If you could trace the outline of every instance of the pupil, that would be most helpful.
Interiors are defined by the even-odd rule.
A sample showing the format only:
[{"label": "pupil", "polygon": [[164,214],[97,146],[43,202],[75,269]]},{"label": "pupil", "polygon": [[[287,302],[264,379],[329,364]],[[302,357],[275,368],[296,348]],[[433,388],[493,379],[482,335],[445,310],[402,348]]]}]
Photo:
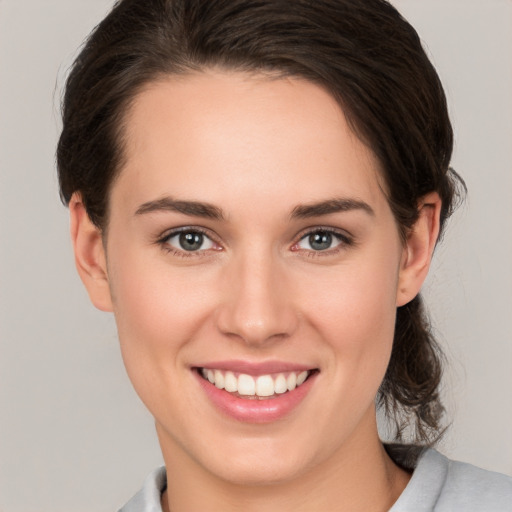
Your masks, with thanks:
[{"label": "pupil", "polygon": [[309,236],[309,242],[311,247],[315,250],[324,250],[329,249],[332,243],[332,234],[325,232],[317,232]]},{"label": "pupil", "polygon": [[201,248],[203,241],[203,235],[200,233],[192,233],[181,233],[179,237],[180,246],[187,251],[195,251]]}]

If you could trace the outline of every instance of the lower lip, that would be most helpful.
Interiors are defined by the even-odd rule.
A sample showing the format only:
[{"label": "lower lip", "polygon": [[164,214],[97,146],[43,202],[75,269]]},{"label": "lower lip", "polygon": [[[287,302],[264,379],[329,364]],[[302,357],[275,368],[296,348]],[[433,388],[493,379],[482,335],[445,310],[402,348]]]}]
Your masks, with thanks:
[{"label": "lower lip", "polygon": [[195,372],[201,386],[213,404],[225,414],[239,421],[249,423],[267,423],[276,421],[286,416],[301,403],[311,388],[317,375],[315,371],[303,384],[291,391],[278,395],[274,398],[262,399],[244,399],[236,396],[224,390],[219,389],[202,377],[197,372]]}]

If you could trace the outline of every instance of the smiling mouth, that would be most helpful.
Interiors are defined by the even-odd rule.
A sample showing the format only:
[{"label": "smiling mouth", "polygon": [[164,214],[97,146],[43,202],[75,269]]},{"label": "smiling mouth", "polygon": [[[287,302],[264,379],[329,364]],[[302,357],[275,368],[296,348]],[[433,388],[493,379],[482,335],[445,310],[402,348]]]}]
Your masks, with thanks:
[{"label": "smiling mouth", "polygon": [[233,395],[243,399],[256,400],[264,400],[276,398],[287,393],[301,386],[316,370],[295,371],[272,374],[268,374],[256,376],[217,369],[197,368],[199,375],[217,388],[222,389]]}]

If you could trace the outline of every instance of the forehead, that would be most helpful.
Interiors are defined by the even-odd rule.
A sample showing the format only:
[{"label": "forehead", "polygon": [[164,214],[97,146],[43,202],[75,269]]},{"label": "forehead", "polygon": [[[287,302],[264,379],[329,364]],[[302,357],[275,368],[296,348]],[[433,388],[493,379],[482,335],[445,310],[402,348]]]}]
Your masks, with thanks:
[{"label": "forehead", "polygon": [[352,132],[340,107],[333,97],[318,85],[296,78],[272,78],[235,72],[210,71],[201,73],[170,77],[153,82],[138,94],[125,119],[125,165],[111,195],[121,188],[123,197],[141,202],[155,199],[155,195],[170,195],[205,200],[216,204],[239,198],[244,202],[249,197],[262,199],[262,205],[279,197],[296,203],[325,199],[326,195],[355,196],[374,202],[382,200],[379,165],[374,155]]}]

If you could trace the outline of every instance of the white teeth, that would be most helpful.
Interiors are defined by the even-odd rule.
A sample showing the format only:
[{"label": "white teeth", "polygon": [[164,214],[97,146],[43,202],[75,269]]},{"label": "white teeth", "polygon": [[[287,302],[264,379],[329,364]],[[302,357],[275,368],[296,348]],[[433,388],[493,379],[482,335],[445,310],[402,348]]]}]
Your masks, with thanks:
[{"label": "white teeth", "polygon": [[291,372],[286,375],[281,373],[276,375],[261,375],[256,377],[246,374],[241,374],[237,377],[234,372],[215,369],[209,369],[201,368],[201,375],[207,380],[218,388],[223,389],[231,393],[237,393],[244,396],[270,397],[276,394],[282,394],[293,390],[304,383],[310,373],[309,371],[295,372]]},{"label": "white teeth", "polygon": [[280,374],[276,377],[275,382],[275,393],[280,394],[284,393],[288,391],[286,379],[283,374]]},{"label": "white teeth", "polygon": [[238,384],[237,379],[233,373],[229,371],[225,373],[224,382],[224,386],[227,392],[236,392],[238,389]]},{"label": "white teeth", "polygon": [[296,374],[292,372],[293,373],[290,373],[287,379],[287,387],[289,391],[291,391],[296,388],[297,384],[297,378]]},{"label": "white teeth", "polygon": [[308,375],[308,373],[307,371],[303,371],[297,376],[296,385],[299,386],[304,383]]},{"label": "white teeth", "polygon": [[256,381],[256,394],[259,396],[272,396],[274,393],[274,381],[270,375],[264,375],[258,377]]},{"label": "white teeth", "polygon": [[215,386],[220,389],[223,389],[225,386],[225,381],[223,373],[219,370],[215,370],[214,374],[215,380]]},{"label": "white teeth", "polygon": [[253,377],[245,374],[240,374],[238,378],[238,394],[243,395],[251,396],[256,394],[256,389],[255,382]]}]

